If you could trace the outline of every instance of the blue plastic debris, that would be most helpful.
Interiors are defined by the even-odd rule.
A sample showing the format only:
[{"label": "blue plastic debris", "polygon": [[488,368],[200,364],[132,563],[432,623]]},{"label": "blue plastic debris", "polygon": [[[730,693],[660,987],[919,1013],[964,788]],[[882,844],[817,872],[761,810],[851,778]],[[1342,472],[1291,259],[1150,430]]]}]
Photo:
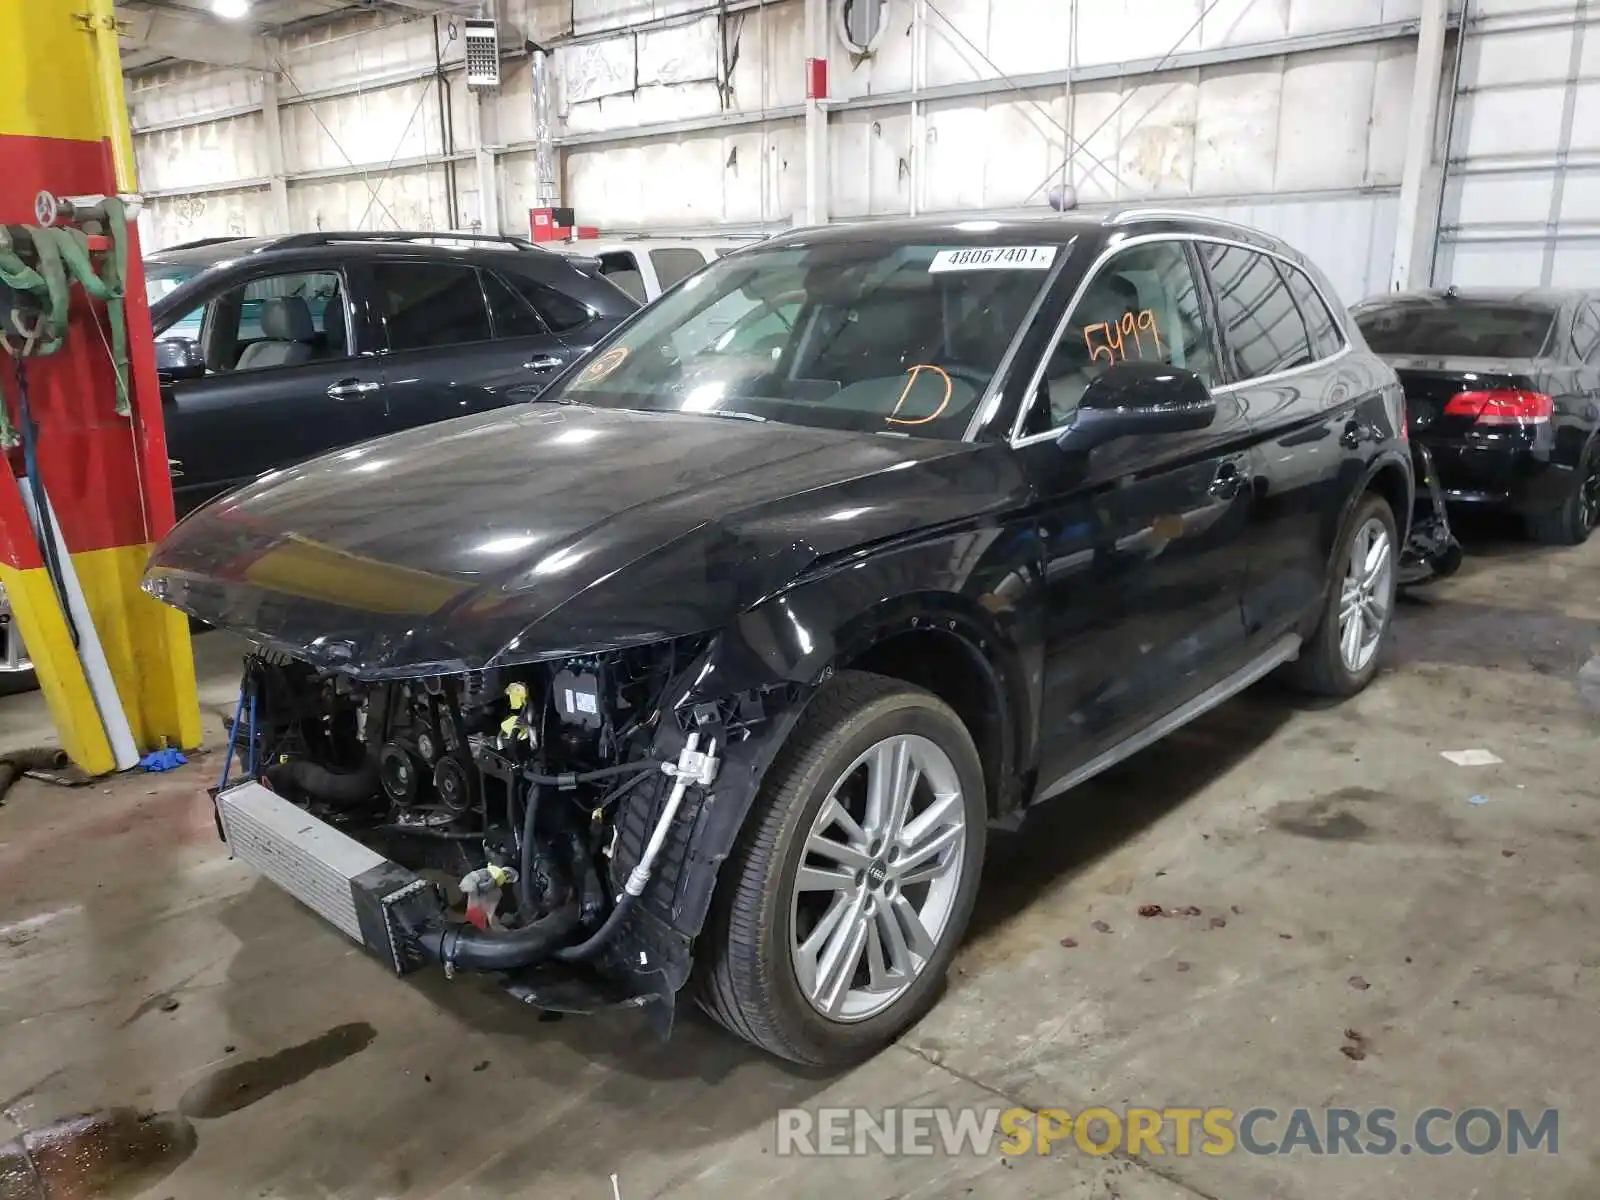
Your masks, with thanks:
[{"label": "blue plastic debris", "polygon": [[148,772],[162,772],[172,770],[187,763],[188,759],[181,751],[174,749],[164,749],[147,754],[140,762],[141,767]]},{"label": "blue plastic debris", "polygon": [[1469,798],[1469,804],[1480,806],[1489,802],[1491,798],[1481,795],[1475,795]]}]

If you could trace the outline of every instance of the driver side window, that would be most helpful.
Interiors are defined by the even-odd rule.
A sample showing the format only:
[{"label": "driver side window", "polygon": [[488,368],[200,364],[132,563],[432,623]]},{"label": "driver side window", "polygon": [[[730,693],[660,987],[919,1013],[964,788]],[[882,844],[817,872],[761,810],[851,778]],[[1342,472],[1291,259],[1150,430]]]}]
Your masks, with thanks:
[{"label": "driver side window", "polygon": [[1166,363],[1195,372],[1209,388],[1219,382],[1196,280],[1182,241],[1160,241],[1132,247],[1113,256],[1103,264],[1076,304],[1048,354],[1024,434],[1045,433],[1069,424],[1086,387],[1110,366],[1127,360]]}]

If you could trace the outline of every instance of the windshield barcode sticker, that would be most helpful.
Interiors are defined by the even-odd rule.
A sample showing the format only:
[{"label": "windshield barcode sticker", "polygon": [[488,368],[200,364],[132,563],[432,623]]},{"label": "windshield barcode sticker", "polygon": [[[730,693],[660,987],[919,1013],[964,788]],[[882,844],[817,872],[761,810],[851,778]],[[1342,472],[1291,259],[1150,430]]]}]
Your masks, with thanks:
[{"label": "windshield barcode sticker", "polygon": [[1052,265],[1058,248],[1054,246],[1006,246],[1002,247],[977,247],[937,251],[929,266],[929,273],[978,270],[1046,270]]}]

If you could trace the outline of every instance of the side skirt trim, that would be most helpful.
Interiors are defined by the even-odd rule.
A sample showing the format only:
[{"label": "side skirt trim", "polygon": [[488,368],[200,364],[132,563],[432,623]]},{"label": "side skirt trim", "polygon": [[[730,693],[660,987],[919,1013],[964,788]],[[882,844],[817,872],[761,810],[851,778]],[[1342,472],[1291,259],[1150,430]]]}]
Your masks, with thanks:
[{"label": "side skirt trim", "polygon": [[1144,749],[1241,692],[1284,663],[1296,658],[1303,642],[1298,634],[1288,634],[1259,656],[1184,704],[1040,790],[1035,797],[1035,803],[1054,797],[1088,780],[1119,762]]}]

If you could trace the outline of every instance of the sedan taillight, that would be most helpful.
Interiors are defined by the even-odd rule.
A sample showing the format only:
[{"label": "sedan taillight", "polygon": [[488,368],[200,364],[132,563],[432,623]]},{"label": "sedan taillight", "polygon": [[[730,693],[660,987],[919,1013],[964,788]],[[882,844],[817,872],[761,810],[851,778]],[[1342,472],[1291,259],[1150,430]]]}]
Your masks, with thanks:
[{"label": "sedan taillight", "polygon": [[1448,401],[1444,409],[1445,415],[1467,417],[1482,425],[1518,425],[1544,423],[1551,418],[1554,403],[1549,395],[1520,389],[1495,389],[1459,392]]}]

